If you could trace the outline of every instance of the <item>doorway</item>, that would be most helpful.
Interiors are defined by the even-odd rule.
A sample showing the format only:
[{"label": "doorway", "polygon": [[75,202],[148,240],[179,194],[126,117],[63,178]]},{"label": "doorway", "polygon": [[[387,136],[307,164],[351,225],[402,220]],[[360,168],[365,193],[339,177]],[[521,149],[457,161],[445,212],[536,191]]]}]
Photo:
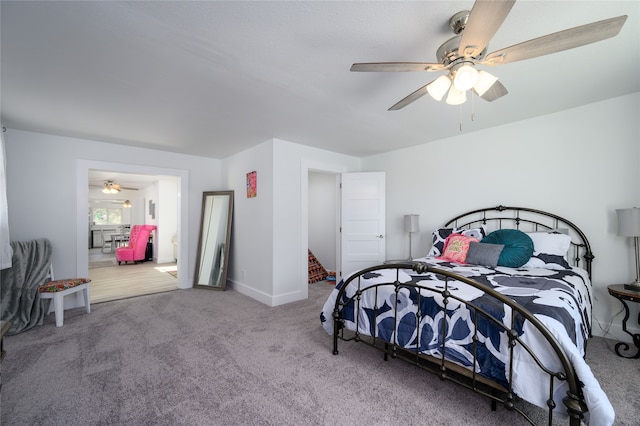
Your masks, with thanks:
[{"label": "doorway", "polygon": [[[89,276],[92,280],[91,302],[95,303],[177,289],[177,256],[171,245],[177,233],[177,204],[176,199],[178,180],[176,176],[126,173],[92,169],[88,173],[89,218],[87,223],[89,235],[88,248]],[[144,224],[155,224],[158,228],[153,234],[153,241],[145,262],[118,264],[115,251],[117,247],[127,245],[131,226]],[[151,212],[147,203],[153,201],[155,207]]]},{"label": "doorway", "polygon": [[316,171],[309,171],[308,180],[308,248],[322,266],[328,271],[334,272],[338,270],[338,235],[336,231],[339,227],[339,221],[338,198],[337,193],[340,174]]},{"label": "doorway", "polygon": [[[92,170],[108,171],[115,176],[133,174],[148,176],[160,176],[171,177],[175,182],[176,204],[174,216],[175,238],[176,244],[170,248],[171,253],[171,259],[175,261],[175,266],[177,270],[187,271],[187,260],[180,256],[181,252],[185,253],[188,245],[188,235],[186,223],[188,201],[187,182],[187,172],[183,170],[169,169],[135,165],[82,160],[78,160],[77,211],[77,270],[78,276],[91,276],[89,269],[89,252],[88,245],[90,234],[87,216],[87,207],[89,203],[89,177]],[[177,274],[177,278],[166,271],[157,270],[163,268],[162,264],[158,264],[150,262],[146,262],[135,266],[145,266],[151,270],[146,272],[162,273],[174,281],[175,288],[189,288],[188,273]],[[148,197],[140,196],[140,203],[141,209],[139,213],[142,217],[141,221],[144,222],[149,211],[146,207],[149,201]],[[177,257],[177,262],[173,257],[174,249]],[[127,277],[123,275],[121,281],[125,282]],[[129,273],[133,273],[133,269],[129,268]],[[119,274],[125,269],[120,268]],[[168,229],[165,224],[162,229]]]},{"label": "doorway", "polygon": [[[338,170],[330,165],[321,165],[302,162],[302,203],[301,207],[302,231],[302,255],[300,265],[300,277],[308,277],[309,263],[308,251],[310,246],[310,228],[312,224],[312,213],[310,213],[310,200],[314,195],[310,186],[310,180],[315,179],[312,175],[318,173],[332,176],[335,180],[334,207],[335,220],[334,231],[327,230],[327,235],[334,235],[335,247],[335,264],[336,280],[339,281],[343,275],[365,267],[383,263],[385,259],[386,246],[385,237],[386,233],[385,204],[385,178],[383,172],[350,172],[346,170]],[[346,193],[361,192],[359,207],[376,214],[366,214],[362,218],[369,226],[359,227],[361,233],[366,233],[366,237],[358,237],[362,244],[358,245],[361,251],[354,261],[353,257],[353,250],[343,250],[343,234],[346,225],[342,222],[344,213],[349,219],[349,213],[354,211],[353,206],[349,207],[349,197],[345,197],[346,207],[342,204],[345,190],[342,180],[345,174],[357,180],[376,182],[358,190],[359,185],[353,186],[353,179],[347,179],[349,186]],[[304,289],[303,294],[308,295],[308,289]],[[325,197],[331,197],[325,193]]]}]

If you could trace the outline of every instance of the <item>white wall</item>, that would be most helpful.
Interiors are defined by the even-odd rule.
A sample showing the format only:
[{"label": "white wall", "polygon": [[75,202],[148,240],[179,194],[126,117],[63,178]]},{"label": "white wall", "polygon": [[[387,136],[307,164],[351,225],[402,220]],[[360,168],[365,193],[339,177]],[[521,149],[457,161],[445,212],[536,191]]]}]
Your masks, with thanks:
[{"label": "white wall", "polygon": [[[179,197],[178,184],[176,178],[172,176],[161,176],[155,183],[146,187],[140,191],[140,195],[142,207],[143,219],[133,224],[145,224],[154,225],[158,228],[152,232],[153,238],[153,259],[158,263],[168,263],[174,261],[173,250],[173,246],[171,239],[178,231],[179,204],[178,203]],[[149,206],[150,201],[155,204],[154,215],[150,215]]]},{"label": "white wall", "polygon": [[[179,287],[191,287],[196,259],[190,254],[196,251],[202,191],[219,189],[221,180],[221,164],[220,160],[104,143],[89,140],[56,136],[8,129],[5,135],[7,162],[7,195],[9,207],[9,223],[12,240],[21,241],[38,238],[49,238],[53,247],[53,264],[57,276],[86,276],[88,272],[87,236],[86,232],[88,170],[104,166],[113,171],[174,175],[180,176],[181,184],[180,192],[177,197],[183,214],[178,218],[184,233],[180,247],[186,263],[179,265],[180,270],[187,272],[179,278]],[[79,217],[84,219],[79,225]]]},{"label": "white wall", "polygon": [[[156,244],[159,223],[157,214],[158,208],[161,204],[159,201],[159,183],[156,182],[146,187],[141,191],[141,195],[143,198],[143,220],[137,224],[156,225],[156,230],[152,231],[150,235],[154,244],[153,245],[153,258],[157,260],[158,244]],[[151,202],[155,204],[155,211],[154,215],[150,215],[149,203]]]},{"label": "white wall", "polygon": [[[615,208],[640,206],[640,129],[640,94],[634,94],[542,117],[372,157],[360,159],[275,139],[225,159],[219,160],[8,129],[5,135],[7,160],[7,192],[11,238],[16,241],[44,237],[52,240],[56,275],[82,275],[87,273],[86,241],[77,225],[79,217],[86,218],[88,170],[100,165],[115,171],[168,174],[171,169],[183,178],[178,197],[179,221],[187,233],[180,238],[180,257],[188,274],[180,274],[180,287],[190,287],[193,280],[203,191],[232,189],[236,192],[229,276],[233,288],[271,306],[307,298],[308,198],[308,175],[310,170],[337,173],[359,171],[386,171],[387,180],[387,258],[405,257],[408,244],[400,217],[409,212],[421,214],[421,233],[414,238],[413,254],[427,253],[430,243],[430,232],[446,219],[468,209],[503,204],[530,206],[554,212],[573,221],[588,234],[596,257],[594,269],[595,318],[606,328],[621,305],[606,293],[606,285],[631,281],[634,275],[631,241],[616,236]],[[258,197],[246,199],[246,173],[257,170]],[[612,322],[612,331],[619,332],[620,315]],[[632,318],[637,318],[638,306],[632,306]],[[596,335],[601,332],[597,322],[592,329]]]},{"label": "white wall", "polygon": [[[228,284],[236,290],[271,306],[273,286],[273,157],[272,142],[269,141],[224,159],[224,173],[225,189],[234,191],[234,206],[228,276]],[[246,174],[256,170],[257,178],[257,196],[253,198],[246,198]]]},{"label": "white wall", "polygon": [[[308,292],[308,180],[309,170],[323,171],[337,173],[354,172],[360,170],[360,159],[353,157],[280,140],[274,140],[274,286],[274,305],[277,305],[307,298]],[[294,265],[298,266],[297,273]]]},{"label": "white wall", "polygon": [[[531,207],[552,212],[571,220],[587,234],[596,257],[593,266],[593,281],[595,301],[594,317],[606,330],[611,323],[611,330],[619,336],[621,317],[612,318],[621,308],[621,303],[607,294],[607,285],[632,281],[635,276],[631,241],[617,236],[615,209],[640,205],[640,132],[639,128],[640,94],[634,94],[500,127],[472,133],[419,146],[363,159],[363,171],[385,171],[387,176],[387,255],[392,258],[405,256],[408,238],[402,229],[401,215],[411,212],[420,214],[421,233],[414,235],[414,256],[424,255],[431,246],[431,231],[455,215],[476,208],[504,205]],[[604,333],[594,320],[593,333],[599,335]],[[633,305],[631,318],[637,318],[638,307]],[[638,328],[636,321],[629,321],[629,327]]]},{"label": "white wall", "polygon": [[178,212],[179,208],[178,199],[178,187],[175,179],[165,177],[158,180],[158,207],[156,211],[157,229],[155,232],[154,247],[154,257],[158,263],[166,263],[174,261],[172,237],[178,233]]},{"label": "white wall", "polygon": [[[307,276],[308,222],[308,170],[318,170],[336,173],[358,171],[361,162],[357,158],[274,139],[224,160],[226,185],[236,193],[236,203],[231,247],[232,255],[229,281],[233,288],[271,306],[307,298],[308,292]],[[246,199],[246,174],[257,170],[257,198]]]}]

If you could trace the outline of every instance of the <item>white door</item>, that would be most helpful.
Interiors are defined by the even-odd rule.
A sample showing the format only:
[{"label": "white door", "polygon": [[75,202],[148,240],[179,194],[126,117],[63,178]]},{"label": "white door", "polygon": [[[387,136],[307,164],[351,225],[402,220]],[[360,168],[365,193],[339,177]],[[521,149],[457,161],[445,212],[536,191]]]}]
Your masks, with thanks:
[{"label": "white door", "polygon": [[340,277],[370,266],[384,263],[385,257],[385,172],[372,172],[370,173],[342,173],[341,198],[341,265]]}]

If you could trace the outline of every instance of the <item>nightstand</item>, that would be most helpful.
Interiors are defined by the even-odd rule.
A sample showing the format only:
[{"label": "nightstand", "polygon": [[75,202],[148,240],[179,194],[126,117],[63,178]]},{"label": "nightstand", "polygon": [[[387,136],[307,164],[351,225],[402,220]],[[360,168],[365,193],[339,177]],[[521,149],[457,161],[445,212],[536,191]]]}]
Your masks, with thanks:
[{"label": "nightstand", "polygon": [[[624,284],[616,284],[608,286],[608,291],[610,295],[620,300],[624,307],[625,311],[625,316],[622,322],[622,327],[623,331],[631,336],[633,340],[633,343],[637,349],[636,355],[627,356],[621,353],[620,348],[625,351],[628,351],[630,347],[626,342],[620,342],[615,345],[615,351],[619,357],[640,359],[640,334],[633,334],[627,330],[627,321],[630,315],[629,308],[626,301],[640,303],[640,292],[632,290],[625,289]],[[638,322],[640,325],[640,315],[639,313]]]}]

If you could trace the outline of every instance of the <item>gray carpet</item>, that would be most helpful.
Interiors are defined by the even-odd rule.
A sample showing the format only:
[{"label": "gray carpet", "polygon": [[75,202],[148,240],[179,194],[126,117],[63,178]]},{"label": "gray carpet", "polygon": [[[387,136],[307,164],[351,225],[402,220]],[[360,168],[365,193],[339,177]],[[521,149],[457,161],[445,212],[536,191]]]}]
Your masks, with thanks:
[{"label": "gray carpet", "polygon": [[[319,324],[319,312],[332,286],[323,282],[309,285],[310,299],[274,308],[270,308],[234,291],[218,292],[198,289],[182,290],[93,305],[89,316],[80,308],[65,312],[65,326],[56,329],[53,315],[46,316],[44,325],[5,339],[6,356],[2,364],[1,425],[90,425],[103,424],[158,425],[472,425],[526,424],[519,416],[500,407],[493,413],[486,399],[398,360],[383,362],[381,353],[361,344],[343,342],[339,356],[331,355],[332,341]],[[611,350],[614,342],[599,337],[590,341],[588,359],[615,407],[618,425],[638,425],[640,386],[640,360],[620,359]],[[524,406],[538,419],[542,419],[537,408]]]}]

